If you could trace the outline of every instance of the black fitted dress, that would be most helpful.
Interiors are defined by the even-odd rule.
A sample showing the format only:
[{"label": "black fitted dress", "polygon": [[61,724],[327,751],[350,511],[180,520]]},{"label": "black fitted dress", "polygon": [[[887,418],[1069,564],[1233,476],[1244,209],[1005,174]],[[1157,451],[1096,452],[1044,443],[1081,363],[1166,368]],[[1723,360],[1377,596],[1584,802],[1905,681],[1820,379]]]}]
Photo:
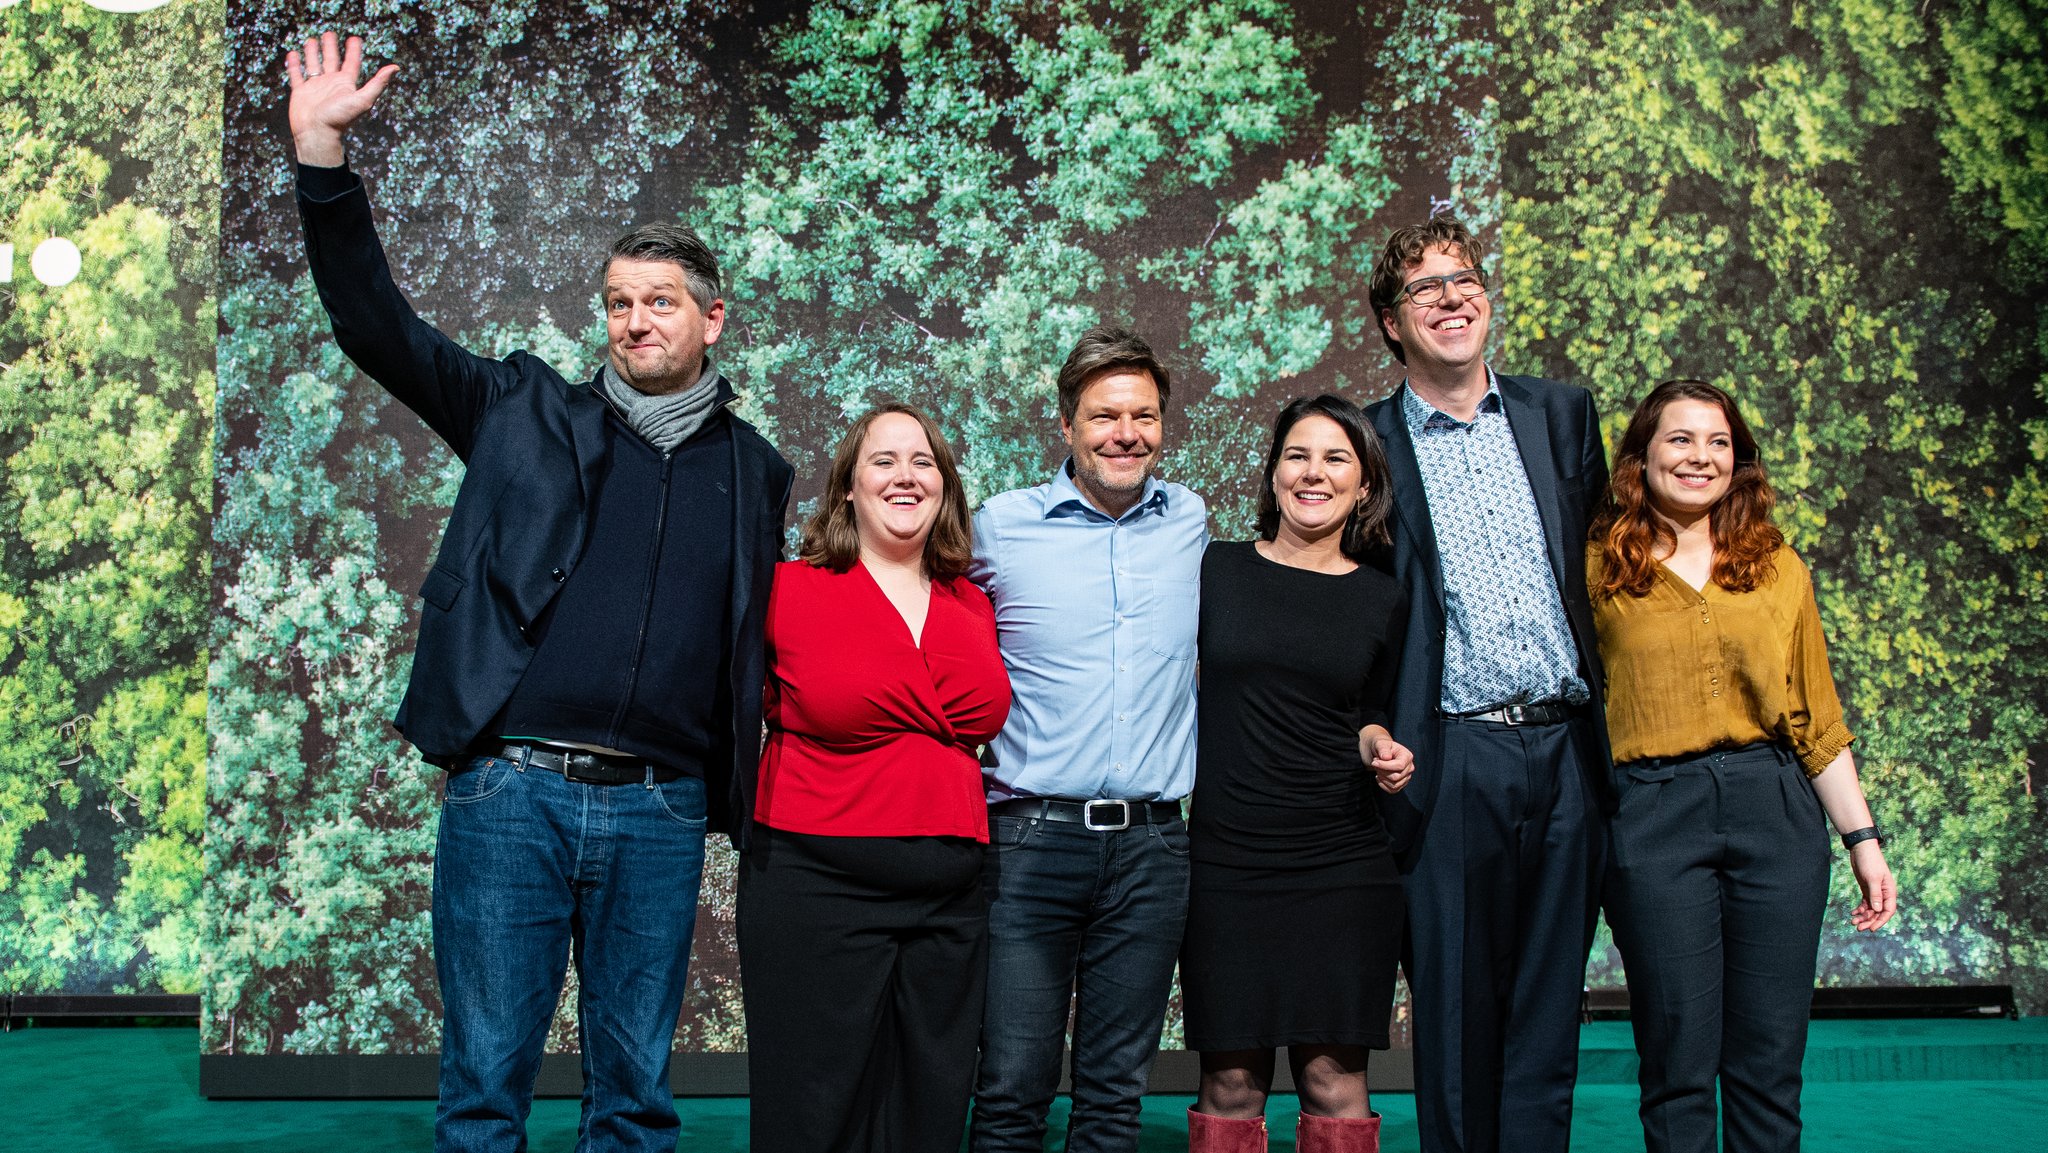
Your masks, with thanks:
[{"label": "black fitted dress", "polygon": [[1367,566],[1339,576],[1289,567],[1262,557],[1251,542],[1211,544],[1202,566],[1198,773],[1189,825],[1192,853],[1190,905],[1181,963],[1187,1048],[1215,1052],[1309,1044],[1386,1047],[1403,918],[1403,898],[1387,837],[1370,792],[1377,784],[1358,752],[1358,732],[1367,722],[1385,725],[1407,613],[1405,592],[1393,578]]}]

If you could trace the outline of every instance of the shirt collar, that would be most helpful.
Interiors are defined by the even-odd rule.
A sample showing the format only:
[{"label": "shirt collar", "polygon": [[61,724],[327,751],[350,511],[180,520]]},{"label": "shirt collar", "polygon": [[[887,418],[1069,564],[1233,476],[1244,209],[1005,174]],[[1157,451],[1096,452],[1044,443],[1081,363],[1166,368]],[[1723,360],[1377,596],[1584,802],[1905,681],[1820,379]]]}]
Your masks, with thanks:
[{"label": "shirt collar", "polygon": [[[1472,422],[1460,421],[1423,400],[1404,379],[1401,389],[1403,414],[1411,435],[1418,435],[1427,428],[1461,428]],[[1479,413],[1502,411],[1502,401],[1497,378],[1493,370],[1487,366],[1488,389],[1478,406]]]},{"label": "shirt collar", "polygon": [[[1106,519],[1108,515],[1089,502],[1079,489],[1072,476],[1073,462],[1070,456],[1056,471],[1046,494],[1042,515],[1047,520],[1071,506],[1075,506]],[[1147,478],[1145,491],[1133,507],[1116,520],[1123,520],[1142,513],[1156,511],[1163,516],[1168,500],[1168,487],[1155,476]]]}]

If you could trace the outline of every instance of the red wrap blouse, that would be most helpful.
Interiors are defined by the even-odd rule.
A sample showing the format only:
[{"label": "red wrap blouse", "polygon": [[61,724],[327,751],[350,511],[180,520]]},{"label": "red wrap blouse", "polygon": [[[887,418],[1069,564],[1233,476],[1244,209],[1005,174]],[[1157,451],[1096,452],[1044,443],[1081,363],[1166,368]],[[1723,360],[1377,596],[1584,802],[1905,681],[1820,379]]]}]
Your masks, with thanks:
[{"label": "red wrap blouse", "polygon": [[1011,704],[1011,688],[998,650],[993,609],[986,595],[964,578],[931,581],[929,610],[920,643],[862,563],[841,574],[795,560],[778,565],[766,617],[767,672],[764,712],[769,734],[761,765],[755,820],[776,830],[832,836],[959,836],[987,842],[987,810],[976,748],[999,733]]}]

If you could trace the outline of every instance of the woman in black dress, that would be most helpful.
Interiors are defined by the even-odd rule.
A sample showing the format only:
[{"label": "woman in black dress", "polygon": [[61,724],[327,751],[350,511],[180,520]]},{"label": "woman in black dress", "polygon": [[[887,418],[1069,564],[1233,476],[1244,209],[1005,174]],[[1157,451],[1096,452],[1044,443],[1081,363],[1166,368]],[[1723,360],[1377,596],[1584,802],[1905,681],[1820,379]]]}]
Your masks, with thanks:
[{"label": "woman in black dress", "polygon": [[1190,908],[1181,962],[1187,1045],[1201,1054],[1201,1094],[1189,1113],[1190,1149],[1196,1153],[1252,1153],[1266,1148],[1263,1114],[1279,1046],[1287,1047],[1301,1106],[1296,1148],[1304,1153],[1378,1150],[1379,1118],[1370,1111],[1366,1079],[1367,1050],[1386,1047],[1404,905],[1399,880],[1370,787],[1398,792],[1413,772],[1413,756],[1387,732],[1386,719],[1406,617],[1406,593],[1390,576],[1359,563],[1368,548],[1385,539],[1392,492],[1384,451],[1359,408],[1327,394],[1290,403],[1278,417],[1261,487],[1259,541],[1211,544],[1202,567],[1198,773],[1190,829],[1192,860]]}]

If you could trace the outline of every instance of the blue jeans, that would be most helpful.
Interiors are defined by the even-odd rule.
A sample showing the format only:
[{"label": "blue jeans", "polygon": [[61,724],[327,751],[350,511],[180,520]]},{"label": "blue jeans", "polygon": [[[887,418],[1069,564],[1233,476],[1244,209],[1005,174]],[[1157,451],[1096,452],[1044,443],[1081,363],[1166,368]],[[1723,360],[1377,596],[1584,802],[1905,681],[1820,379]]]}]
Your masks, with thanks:
[{"label": "blue jeans", "polygon": [[1072,1106],[1066,1148],[1073,1153],[1130,1152],[1139,1145],[1141,1100],[1159,1040],[1186,917],[1190,850],[1184,823],[1138,824],[1119,832],[1089,831],[1080,824],[994,815],[984,883],[990,896],[988,986],[970,1141],[973,1153],[1042,1150],[1050,1104],[1057,1090],[1069,1009],[1073,1009]]},{"label": "blue jeans", "polygon": [[437,973],[444,1009],[436,1149],[446,1151],[521,1150],[544,1044],[572,954],[577,967],[584,1090],[578,1149],[674,1151],[680,1130],[668,1079],[673,1036],[682,1001],[703,864],[706,803],[701,779],[595,786],[497,757],[476,757],[448,779],[434,868],[433,925]]}]

